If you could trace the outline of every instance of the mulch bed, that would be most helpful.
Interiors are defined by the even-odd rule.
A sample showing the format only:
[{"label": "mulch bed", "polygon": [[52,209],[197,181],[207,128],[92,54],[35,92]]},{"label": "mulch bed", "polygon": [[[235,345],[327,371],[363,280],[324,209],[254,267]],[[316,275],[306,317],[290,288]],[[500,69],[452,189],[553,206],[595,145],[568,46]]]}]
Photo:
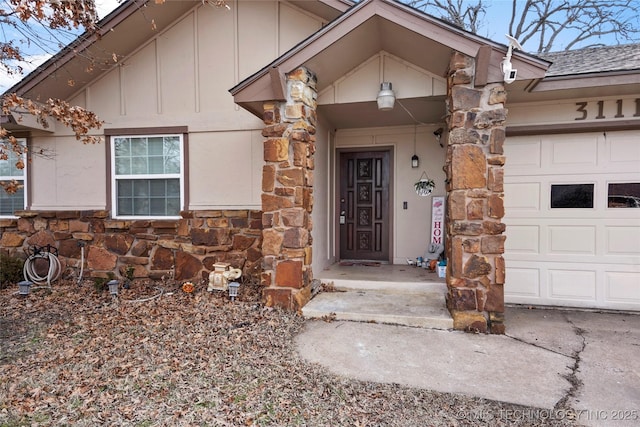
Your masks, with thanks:
[{"label": "mulch bed", "polygon": [[[81,285],[68,281],[54,284],[52,290],[36,289],[26,298],[17,295],[17,286],[0,290],[0,426],[116,425],[121,426],[231,426],[254,425],[285,426],[358,426],[572,425],[570,420],[539,419],[525,408],[504,403],[395,385],[364,382],[339,377],[301,359],[296,352],[294,340],[306,322],[299,315],[266,308],[261,304],[257,286],[243,284],[238,301],[231,303],[226,295],[205,292],[206,286],[197,286],[192,294],[184,293],[178,284],[158,283],[134,283],[130,289],[121,289],[117,300],[89,282]],[[530,414],[535,416],[504,419],[504,414]]]}]

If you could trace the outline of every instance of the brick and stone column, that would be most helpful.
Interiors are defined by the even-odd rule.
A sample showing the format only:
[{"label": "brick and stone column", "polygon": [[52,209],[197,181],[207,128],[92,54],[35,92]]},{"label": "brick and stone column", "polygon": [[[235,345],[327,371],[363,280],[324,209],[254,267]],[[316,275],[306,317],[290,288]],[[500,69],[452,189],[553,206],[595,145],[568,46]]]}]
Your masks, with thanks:
[{"label": "brick and stone column", "polygon": [[260,283],[264,286],[263,296],[267,305],[293,310],[301,308],[310,298],[310,285],[313,278],[311,264],[312,259],[311,214],[313,206],[313,180],[317,95],[315,74],[304,68],[300,68],[286,75],[286,102],[268,102],[264,104],[264,161],[262,181],[263,239],[263,270]]},{"label": "brick and stone column", "polygon": [[504,259],[505,225],[500,221],[504,215],[503,196],[505,122],[507,114],[505,107],[506,93],[503,84],[490,84],[483,87],[474,87],[474,59],[455,52],[451,58],[448,79],[448,124],[449,128],[447,156],[445,166],[447,177],[447,240],[446,247],[448,263],[447,274],[447,305],[452,315],[455,329],[504,334],[504,292],[505,268]]}]

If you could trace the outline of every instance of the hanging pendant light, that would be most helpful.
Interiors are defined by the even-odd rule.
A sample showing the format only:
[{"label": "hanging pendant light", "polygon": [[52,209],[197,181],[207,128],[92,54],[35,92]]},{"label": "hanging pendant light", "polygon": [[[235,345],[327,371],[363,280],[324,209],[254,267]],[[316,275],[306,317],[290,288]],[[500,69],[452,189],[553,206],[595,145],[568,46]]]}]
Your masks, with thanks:
[{"label": "hanging pendant light", "polygon": [[388,82],[381,83],[381,88],[377,96],[377,102],[379,111],[388,111],[393,109],[395,102],[395,95],[392,89],[392,83]]}]

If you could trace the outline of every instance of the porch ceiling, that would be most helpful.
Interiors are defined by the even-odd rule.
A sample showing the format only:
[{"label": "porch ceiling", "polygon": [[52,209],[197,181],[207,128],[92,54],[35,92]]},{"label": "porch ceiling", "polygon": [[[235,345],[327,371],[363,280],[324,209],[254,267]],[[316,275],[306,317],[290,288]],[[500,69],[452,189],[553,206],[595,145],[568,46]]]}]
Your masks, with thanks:
[{"label": "porch ceiling", "polygon": [[[358,128],[369,127],[373,124],[377,127],[405,125],[411,125],[416,124],[416,120],[421,123],[428,124],[434,124],[443,123],[446,112],[445,103],[445,96],[434,96],[432,97],[414,98],[397,100],[394,109],[389,111],[379,111],[375,102],[368,102],[341,104],[319,105],[318,112],[336,129]],[[412,114],[410,115],[403,107],[403,106]],[[415,121],[411,116],[415,117]]]}]

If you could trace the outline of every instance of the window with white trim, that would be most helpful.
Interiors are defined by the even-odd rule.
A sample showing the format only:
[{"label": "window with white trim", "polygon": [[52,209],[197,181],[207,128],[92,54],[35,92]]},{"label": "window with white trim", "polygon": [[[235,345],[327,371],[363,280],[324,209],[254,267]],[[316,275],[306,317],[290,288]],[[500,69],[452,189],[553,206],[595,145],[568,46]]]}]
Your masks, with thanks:
[{"label": "window with white trim", "polygon": [[[9,193],[0,187],[0,217],[14,217],[16,211],[23,210],[26,205],[27,196],[26,187],[26,168],[27,163],[25,154],[16,154],[9,148],[3,151],[9,156],[6,160],[0,159],[0,182],[9,182],[15,180],[20,187],[15,193]],[[24,167],[20,170],[16,165],[21,158]],[[20,145],[26,145],[26,139],[18,139]]]},{"label": "window with white trim", "polygon": [[111,138],[112,174],[112,205],[115,218],[157,218],[178,217],[183,205],[184,195],[183,156],[183,135],[114,136]]}]

